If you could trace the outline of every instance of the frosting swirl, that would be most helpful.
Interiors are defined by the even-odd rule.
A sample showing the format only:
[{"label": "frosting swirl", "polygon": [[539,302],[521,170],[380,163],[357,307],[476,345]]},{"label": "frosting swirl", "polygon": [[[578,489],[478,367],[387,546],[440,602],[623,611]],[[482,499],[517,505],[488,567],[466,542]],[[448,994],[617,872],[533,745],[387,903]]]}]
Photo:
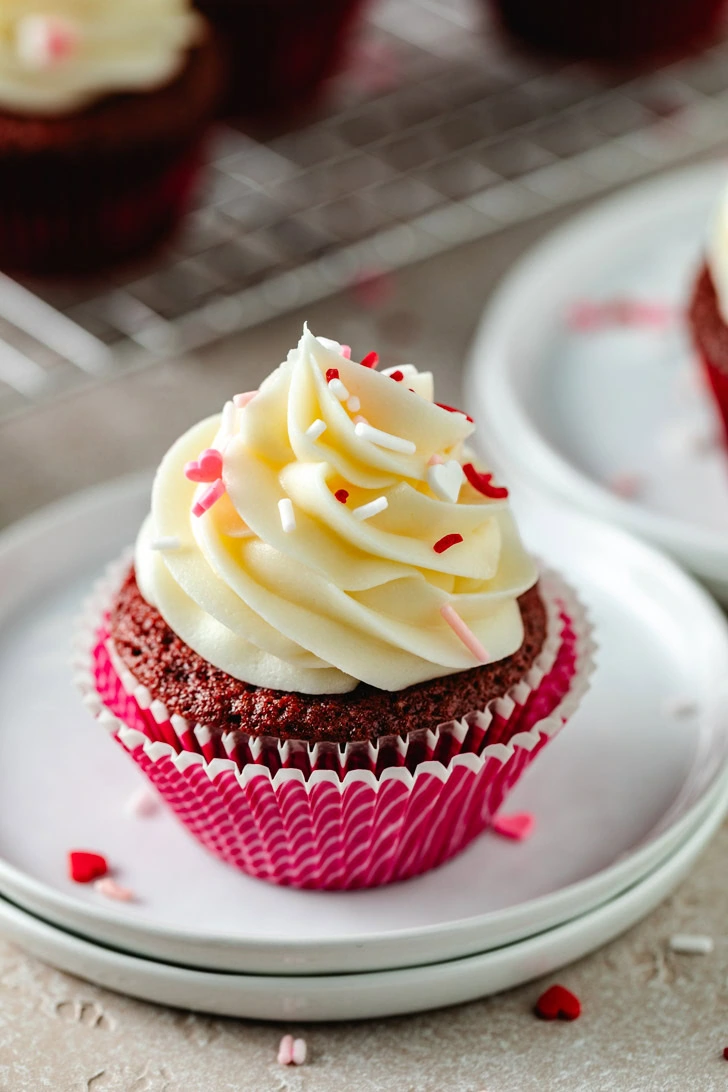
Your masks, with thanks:
[{"label": "frosting swirl", "polygon": [[63,114],[78,109],[110,93],[154,90],[174,78],[182,66],[186,52],[196,42],[204,25],[188,0],[3,0],[0,10],[0,108],[19,113]]},{"label": "frosting swirl", "polygon": [[[316,338],[305,328],[300,343],[245,406],[227,403],[222,414],[198,423],[176,442],[162,461],[153,486],[151,514],[138,535],[135,564],[140,591],[188,645],[222,671],[254,685],[311,693],[339,693],[354,689],[360,680],[391,691],[482,663],[445,620],[441,610],[452,609],[493,661],[514,653],[522,644],[523,630],[517,597],[536,582],[536,568],[522,546],[506,499],[487,497],[463,477],[464,442],[474,429],[467,416],[432,404],[432,377],[409,366],[400,370],[401,381],[346,359],[338,345]],[[224,495],[199,517],[190,512],[209,487],[187,480],[184,467],[209,447],[220,453]]]}]

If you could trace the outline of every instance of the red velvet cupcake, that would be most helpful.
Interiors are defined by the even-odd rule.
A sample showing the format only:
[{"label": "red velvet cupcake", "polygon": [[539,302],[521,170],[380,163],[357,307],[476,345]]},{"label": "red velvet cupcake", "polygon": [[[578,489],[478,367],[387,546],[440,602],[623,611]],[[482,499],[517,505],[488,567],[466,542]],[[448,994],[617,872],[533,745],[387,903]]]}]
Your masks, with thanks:
[{"label": "red velvet cupcake", "polygon": [[134,256],[162,238],[173,228],[185,208],[200,159],[201,142],[219,95],[221,74],[217,50],[201,17],[192,10],[190,0],[118,0],[118,4],[64,0],[53,5],[53,14],[38,14],[38,5],[20,0],[0,17],[0,266],[4,269],[34,273],[60,273],[92,270]]},{"label": "red velvet cupcake", "polygon": [[155,479],[150,514],[139,535],[134,558],[115,565],[91,602],[80,651],[85,700],[196,837],[224,860],[270,882],[325,889],[373,886],[414,876],[454,856],[490,824],[515,782],[576,709],[592,668],[592,645],[582,606],[560,576],[539,570],[521,544],[504,489],[475,464],[465,444],[474,427],[467,415],[432,402],[432,377],[409,366],[378,373],[374,353],[353,364],[347,349],[305,331],[298,347],[256,392],[239,396],[218,415],[192,428],[166,454]]},{"label": "red velvet cupcake", "polygon": [[628,63],[682,54],[704,43],[716,30],[726,7],[725,0],[597,0],[582,2],[575,0],[493,0],[502,24],[511,33],[531,46],[567,56]]},{"label": "red velvet cupcake", "polygon": [[314,97],[327,77],[333,74],[341,63],[350,31],[365,0],[316,0],[312,3],[301,0],[196,0],[198,7],[216,28],[226,51],[229,86],[225,106],[228,112],[245,116],[274,115],[298,110]]}]

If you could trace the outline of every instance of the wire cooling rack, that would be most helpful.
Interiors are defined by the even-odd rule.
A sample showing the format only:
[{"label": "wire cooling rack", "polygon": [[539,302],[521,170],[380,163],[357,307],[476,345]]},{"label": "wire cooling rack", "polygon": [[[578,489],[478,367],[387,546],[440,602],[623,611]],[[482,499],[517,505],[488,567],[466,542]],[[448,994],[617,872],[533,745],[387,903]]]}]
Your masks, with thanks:
[{"label": "wire cooling rack", "polygon": [[483,0],[382,0],[374,4],[347,72],[331,86],[326,109],[297,130],[262,141],[226,126],[215,136],[204,191],[175,241],[151,263],[101,279],[59,284],[19,282],[0,275],[0,420],[85,385],[176,353],[190,351],[377,272],[398,267],[687,158],[728,144],[728,40],[701,55],[638,78],[604,77],[582,65],[555,65],[520,54],[487,26]]}]

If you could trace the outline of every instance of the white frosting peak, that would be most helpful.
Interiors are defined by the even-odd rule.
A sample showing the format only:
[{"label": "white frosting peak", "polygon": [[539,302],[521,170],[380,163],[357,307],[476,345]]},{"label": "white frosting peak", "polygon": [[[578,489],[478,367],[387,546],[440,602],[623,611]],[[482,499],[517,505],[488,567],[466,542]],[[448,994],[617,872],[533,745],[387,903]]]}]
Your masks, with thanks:
[{"label": "white frosting peak", "polygon": [[203,25],[189,0],[2,0],[0,7],[0,109],[19,113],[66,114],[110,93],[154,90],[174,78],[180,69],[187,51],[196,41]]},{"label": "white frosting peak", "polygon": [[[299,345],[251,399],[193,427],[167,452],[154,481],[151,515],[140,532],[136,554],[137,579],[143,595],[187,644],[217,667],[250,684],[311,693],[346,692],[362,681],[390,691],[472,667],[479,662],[440,612],[450,606],[494,661],[518,650],[524,635],[517,597],[536,581],[536,568],[522,546],[506,500],[488,498],[462,478],[463,444],[474,428],[465,416],[431,403],[432,377],[409,366],[401,382],[351,361],[305,329]],[[198,518],[190,510],[210,486],[187,479],[184,466],[198,459],[193,475],[218,473],[210,449],[221,453],[225,495]],[[439,493],[430,486],[433,465],[453,475],[459,471],[457,489]],[[438,552],[434,545],[451,534],[463,539]],[[165,538],[180,543],[175,550],[152,549]],[[357,429],[355,420],[363,415],[373,431]],[[347,408],[352,395],[360,402],[360,414]],[[391,436],[407,443],[393,446]]]}]

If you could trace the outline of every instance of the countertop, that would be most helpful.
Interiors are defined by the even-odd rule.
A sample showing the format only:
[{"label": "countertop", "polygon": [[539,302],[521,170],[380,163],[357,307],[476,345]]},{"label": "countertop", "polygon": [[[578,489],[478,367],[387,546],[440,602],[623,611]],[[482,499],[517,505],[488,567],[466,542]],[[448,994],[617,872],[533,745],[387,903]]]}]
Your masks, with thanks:
[{"label": "countertop", "polygon": [[[46,967],[9,945],[0,944],[0,1089],[4,1092],[320,1092],[711,1092],[728,1088],[728,1063],[721,1054],[728,1041],[728,827],[724,827],[678,892],[638,926],[598,952],[550,978],[481,1002],[418,1016],[353,1024],[299,1027],[210,1018],[152,1006],[110,993]],[[347,292],[260,327],[195,357],[138,371],[1,426],[0,459],[7,469],[0,490],[0,526],[72,491],[153,464],[182,429],[217,408],[232,391],[253,387],[295,343],[305,317],[316,332],[352,343],[361,354],[375,347],[391,365],[411,359],[434,370],[442,400],[458,405],[462,361],[488,294],[509,264],[558,217],[539,220],[432,259],[384,281],[377,302]],[[531,1010],[545,984],[557,980],[578,993],[584,1013],[577,1023],[542,1023]],[[306,1037],[310,1058],[302,1068],[284,1069],[276,1064],[277,1045],[284,1031]],[[715,951],[707,956],[676,955],[668,949],[669,936],[677,932],[706,933],[715,939]]]}]

